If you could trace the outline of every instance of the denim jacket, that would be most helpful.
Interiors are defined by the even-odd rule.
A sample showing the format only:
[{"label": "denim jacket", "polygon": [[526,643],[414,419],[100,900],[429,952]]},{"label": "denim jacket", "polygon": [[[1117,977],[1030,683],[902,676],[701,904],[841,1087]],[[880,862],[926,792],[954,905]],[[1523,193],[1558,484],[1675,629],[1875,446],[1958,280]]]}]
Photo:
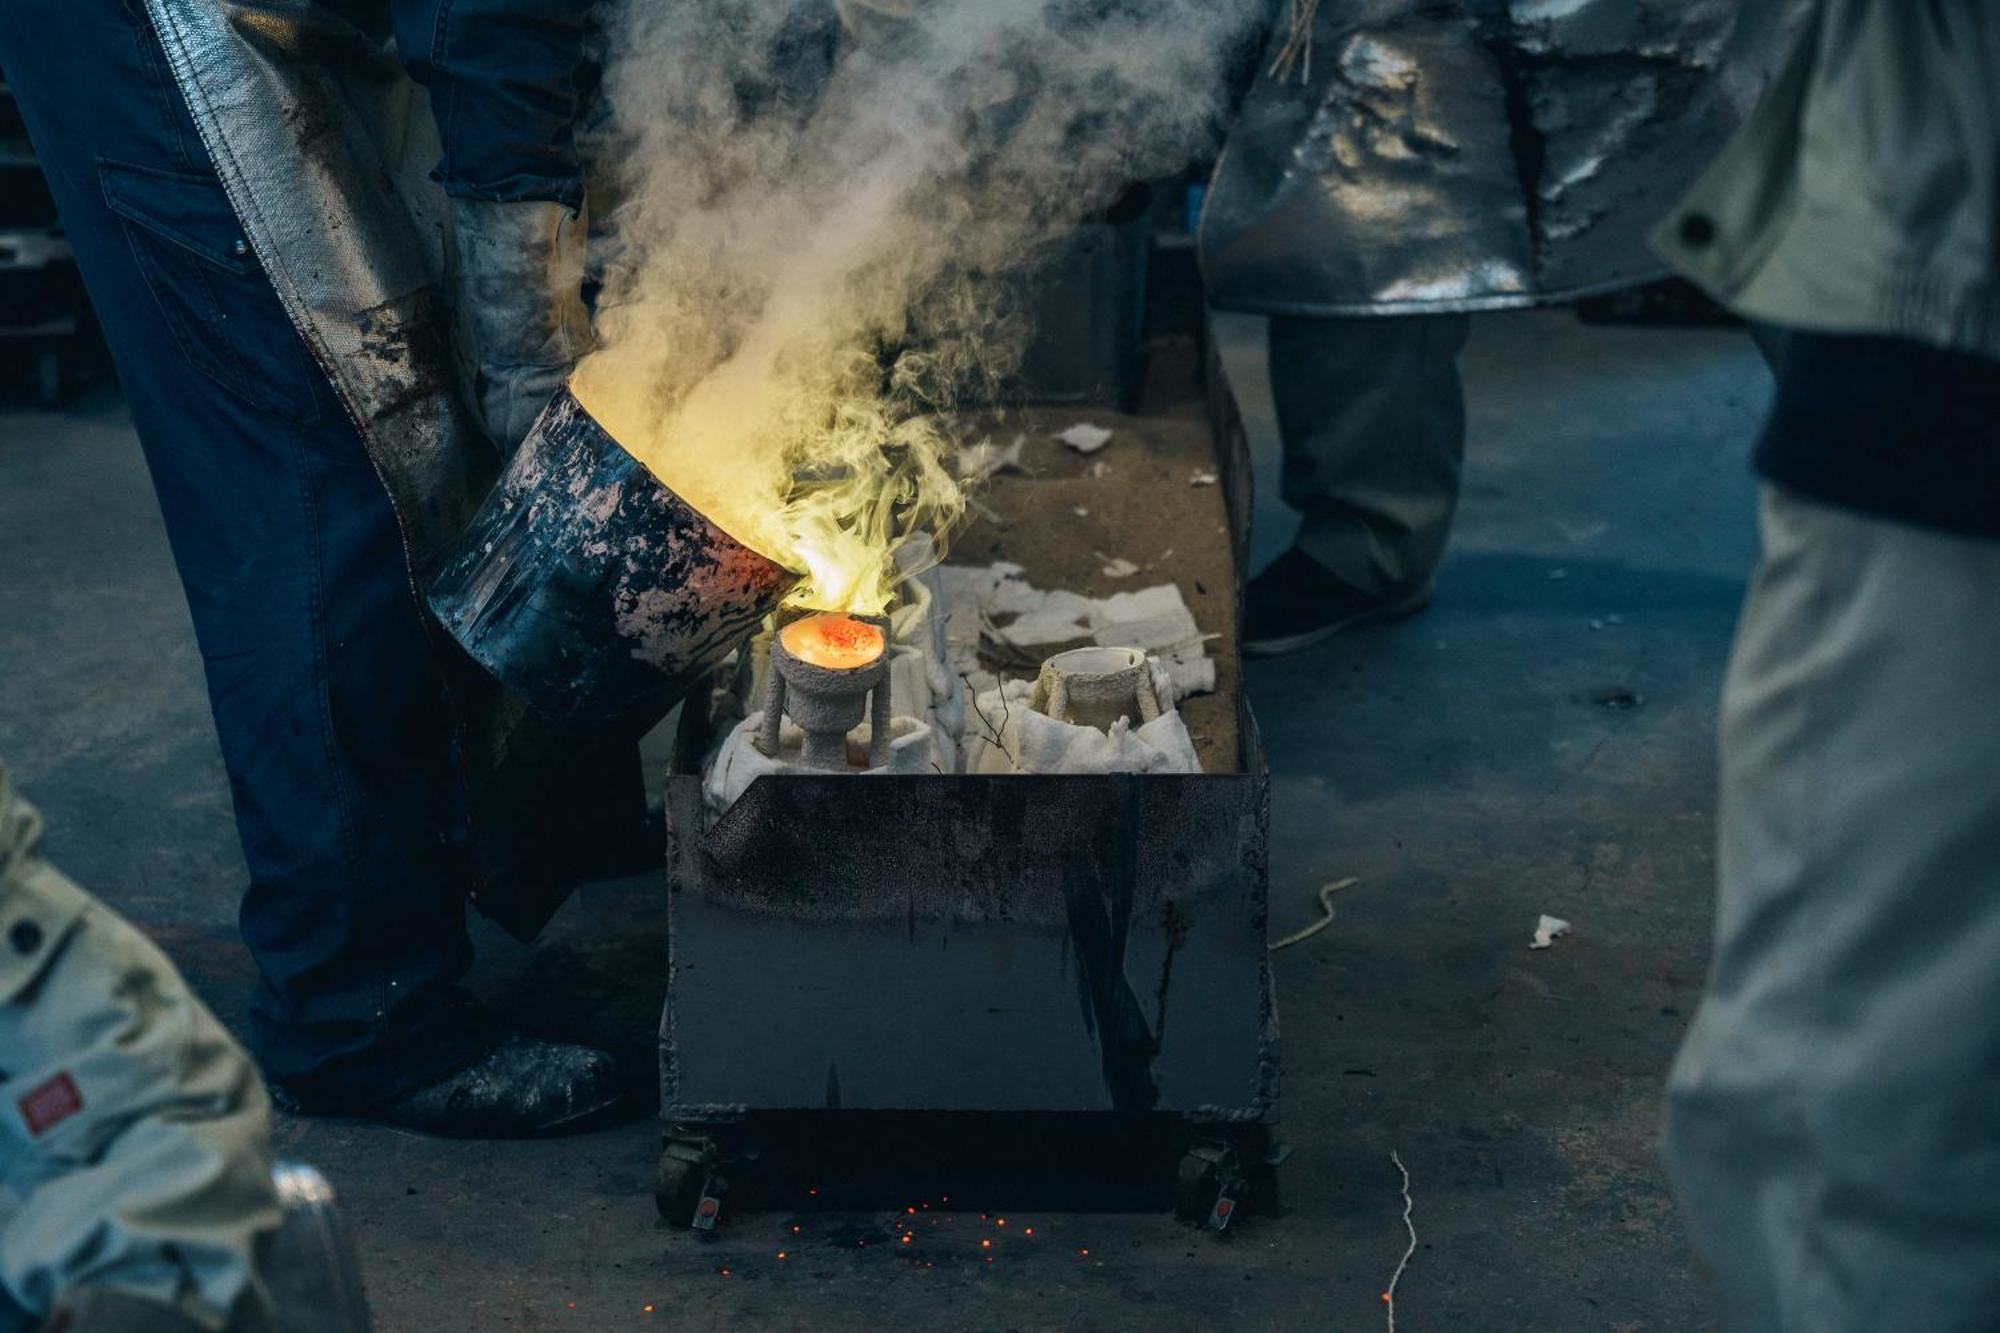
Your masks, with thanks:
[{"label": "denim jacket", "polygon": [[443,151],[435,175],[452,197],[502,202],[554,201],[576,210],[584,192],[575,131],[596,68],[586,55],[588,0],[391,0],[390,13],[398,59],[416,80],[428,87]]}]

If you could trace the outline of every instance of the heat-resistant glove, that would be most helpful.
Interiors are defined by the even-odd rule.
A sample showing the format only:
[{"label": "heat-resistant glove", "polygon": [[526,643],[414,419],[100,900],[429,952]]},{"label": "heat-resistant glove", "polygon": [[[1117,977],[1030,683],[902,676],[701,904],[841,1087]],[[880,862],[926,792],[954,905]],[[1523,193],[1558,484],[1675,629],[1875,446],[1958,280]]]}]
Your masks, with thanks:
[{"label": "heat-resistant glove", "polygon": [[474,339],[477,367],[476,390],[486,431],[505,454],[512,455],[547,402],[594,343],[590,320],[583,298],[587,227],[585,211],[546,201],[493,201],[454,198],[454,288],[464,324]]}]

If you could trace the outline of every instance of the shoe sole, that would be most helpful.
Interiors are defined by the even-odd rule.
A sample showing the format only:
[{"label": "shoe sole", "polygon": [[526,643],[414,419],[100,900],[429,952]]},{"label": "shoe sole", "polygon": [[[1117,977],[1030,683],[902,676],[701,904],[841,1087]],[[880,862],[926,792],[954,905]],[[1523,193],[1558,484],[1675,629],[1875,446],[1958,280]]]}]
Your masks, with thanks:
[{"label": "shoe sole", "polygon": [[1398,602],[1361,612],[1297,634],[1270,639],[1243,641],[1240,651],[1244,657],[1262,659],[1287,655],[1315,646],[1343,633],[1404,619],[1421,611],[1429,605],[1433,594],[1427,590]]},{"label": "shoe sole", "polygon": [[627,1101],[622,1091],[615,1091],[605,1098],[554,1120],[506,1133],[455,1133],[405,1121],[386,1115],[363,1112],[325,1112],[306,1109],[288,1097],[289,1106],[273,1098],[274,1105],[289,1116],[330,1122],[375,1125],[424,1138],[458,1141],[523,1141],[557,1137],[594,1128],[601,1122],[607,1122]]}]

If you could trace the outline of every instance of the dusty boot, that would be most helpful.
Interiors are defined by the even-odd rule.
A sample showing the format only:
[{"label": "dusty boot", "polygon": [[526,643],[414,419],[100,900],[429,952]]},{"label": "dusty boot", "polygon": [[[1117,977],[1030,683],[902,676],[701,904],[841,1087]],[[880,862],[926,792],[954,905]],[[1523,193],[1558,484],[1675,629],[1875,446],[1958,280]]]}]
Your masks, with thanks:
[{"label": "dusty boot", "polygon": [[1368,595],[1355,590],[1295,547],[1250,581],[1246,591],[1242,651],[1247,658],[1272,657],[1314,646],[1342,632],[1401,619],[1424,609],[1430,601],[1429,587],[1383,595]]},{"label": "dusty boot", "polygon": [[607,1053],[583,1046],[540,1041],[509,1033],[484,1056],[367,1117],[380,1122],[448,1137],[479,1138],[533,1137],[559,1132],[611,1107],[619,1098],[614,1061]]}]

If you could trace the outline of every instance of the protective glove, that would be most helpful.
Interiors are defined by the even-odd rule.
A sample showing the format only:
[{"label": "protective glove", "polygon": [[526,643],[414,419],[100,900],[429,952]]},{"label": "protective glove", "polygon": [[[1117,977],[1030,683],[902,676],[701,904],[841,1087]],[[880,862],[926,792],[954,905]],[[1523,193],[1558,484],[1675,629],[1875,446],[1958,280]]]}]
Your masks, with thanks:
[{"label": "protective glove", "polygon": [[454,285],[459,308],[475,342],[477,366],[476,388],[482,419],[491,438],[510,457],[541,411],[595,341],[582,294],[588,228],[585,213],[554,202],[454,199]]}]

